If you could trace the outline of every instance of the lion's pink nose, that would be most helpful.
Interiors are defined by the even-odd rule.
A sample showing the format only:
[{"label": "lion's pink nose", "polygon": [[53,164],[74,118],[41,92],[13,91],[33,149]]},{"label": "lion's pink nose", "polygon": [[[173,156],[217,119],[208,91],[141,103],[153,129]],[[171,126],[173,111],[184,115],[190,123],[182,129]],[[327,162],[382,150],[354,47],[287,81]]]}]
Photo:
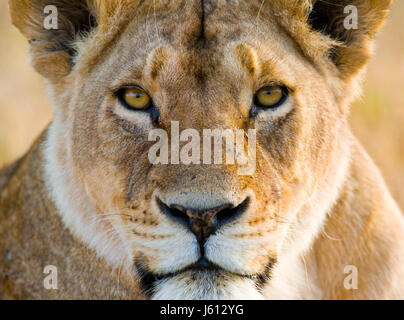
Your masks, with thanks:
[{"label": "lion's pink nose", "polygon": [[167,205],[158,199],[160,205],[161,211],[166,214],[169,218],[186,226],[196,235],[198,242],[202,245],[210,235],[223,225],[234,220],[242,214],[247,209],[249,202],[249,198],[246,198],[240,205],[236,206],[230,203],[226,203],[222,205],[207,209],[189,208],[176,204]]}]

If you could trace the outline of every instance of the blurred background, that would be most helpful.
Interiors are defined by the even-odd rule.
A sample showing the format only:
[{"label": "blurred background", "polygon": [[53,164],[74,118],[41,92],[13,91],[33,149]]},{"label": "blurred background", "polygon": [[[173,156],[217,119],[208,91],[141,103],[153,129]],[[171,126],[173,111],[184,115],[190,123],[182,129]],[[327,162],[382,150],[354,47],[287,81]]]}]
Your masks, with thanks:
[{"label": "blurred background", "polygon": [[[378,38],[376,55],[369,68],[364,87],[364,96],[352,106],[351,121],[354,132],[366,148],[381,170],[395,198],[399,203],[400,207],[404,210],[404,0],[397,0],[394,4],[389,21]],[[38,135],[52,119],[52,109],[47,100],[43,81],[28,64],[28,46],[26,41],[11,24],[8,12],[7,1],[0,1],[0,168],[22,155]]]}]

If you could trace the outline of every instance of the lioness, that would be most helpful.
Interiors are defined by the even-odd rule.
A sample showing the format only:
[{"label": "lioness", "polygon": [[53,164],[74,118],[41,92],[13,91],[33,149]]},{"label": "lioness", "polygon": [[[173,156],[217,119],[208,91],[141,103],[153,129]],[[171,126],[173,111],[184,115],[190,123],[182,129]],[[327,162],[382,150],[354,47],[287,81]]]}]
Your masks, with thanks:
[{"label": "lioness", "polygon": [[[391,0],[255,0],[156,1],[116,0],[9,0],[13,23],[29,40],[33,66],[47,81],[55,112],[53,121],[24,157],[0,174],[0,298],[24,299],[106,298],[201,299],[377,299],[404,298],[404,221],[378,170],[351,132],[347,120],[350,102],[358,95],[361,76],[371,54],[374,37],[386,16]],[[197,134],[206,129],[256,130],[256,167],[251,175],[239,174],[239,164],[171,162],[167,164],[151,163],[148,154],[155,142],[148,138],[153,129],[164,130],[170,136],[173,121],[178,121],[181,130],[192,128]],[[56,8],[57,29],[45,27],[44,21]]]}]

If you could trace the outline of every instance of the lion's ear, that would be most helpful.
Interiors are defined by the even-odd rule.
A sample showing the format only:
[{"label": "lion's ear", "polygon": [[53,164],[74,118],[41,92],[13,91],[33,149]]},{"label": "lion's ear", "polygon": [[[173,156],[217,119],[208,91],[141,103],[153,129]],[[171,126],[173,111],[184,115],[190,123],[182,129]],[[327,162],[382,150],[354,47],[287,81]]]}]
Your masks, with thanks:
[{"label": "lion's ear", "polygon": [[9,0],[12,22],[22,33],[29,40],[30,46],[32,63],[35,69],[43,76],[51,80],[56,80],[68,74],[71,70],[75,53],[74,42],[78,36],[90,31],[96,24],[96,20],[90,8],[90,1],[82,0]]},{"label": "lion's ear", "polygon": [[312,28],[326,35],[334,40],[341,42],[341,45],[335,48],[330,56],[333,61],[340,71],[343,78],[348,79],[358,73],[367,63],[372,53],[372,45],[374,37],[386,18],[389,8],[394,0],[311,0],[311,5],[308,20]]}]

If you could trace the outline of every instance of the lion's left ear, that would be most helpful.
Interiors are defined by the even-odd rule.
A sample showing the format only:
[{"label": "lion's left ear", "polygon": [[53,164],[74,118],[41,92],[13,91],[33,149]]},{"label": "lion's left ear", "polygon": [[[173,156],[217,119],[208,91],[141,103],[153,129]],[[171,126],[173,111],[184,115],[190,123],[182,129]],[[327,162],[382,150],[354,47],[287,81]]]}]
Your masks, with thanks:
[{"label": "lion's left ear", "polygon": [[119,28],[118,22],[109,20],[115,18],[119,20],[127,10],[130,5],[136,5],[138,1],[132,0],[9,0],[10,12],[13,23],[30,42],[32,66],[44,77],[54,82],[62,79],[71,71],[76,53],[75,42],[80,38],[84,37],[96,28],[106,33],[110,30],[114,30]]},{"label": "lion's left ear", "polygon": [[372,43],[377,32],[382,25],[388,14],[388,9],[392,4],[393,0],[304,0],[304,2],[309,3],[309,9],[308,22],[313,29],[324,34],[331,38],[340,42],[340,46],[335,47],[330,57],[338,68],[343,79],[348,79],[357,74],[367,63],[372,53]]},{"label": "lion's left ear", "polygon": [[95,18],[88,4],[85,0],[9,0],[11,17],[13,23],[29,41],[31,52],[31,59],[33,67],[44,77],[51,80],[56,80],[61,78],[70,72],[74,55],[75,55],[74,42],[79,35],[89,31],[96,25]]}]

